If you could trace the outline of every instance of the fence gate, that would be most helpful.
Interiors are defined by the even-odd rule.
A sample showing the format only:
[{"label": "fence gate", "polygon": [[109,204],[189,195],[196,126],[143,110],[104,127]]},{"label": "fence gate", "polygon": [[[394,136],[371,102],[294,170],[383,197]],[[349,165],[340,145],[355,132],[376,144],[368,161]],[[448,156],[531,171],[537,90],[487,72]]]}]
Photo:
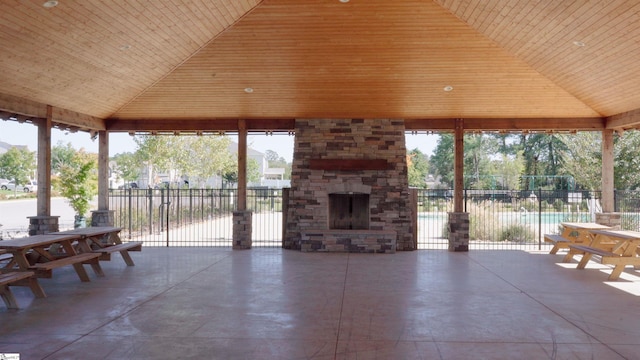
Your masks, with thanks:
[{"label": "fence gate", "polygon": [[[122,190],[110,189],[109,208],[115,211],[114,225],[123,228],[121,236],[130,240],[144,241],[146,246],[213,246],[232,247],[232,213],[236,208],[237,189],[140,189],[131,188]],[[253,247],[280,247],[282,230],[282,191],[278,189],[248,189],[247,194],[247,207],[253,211]]]}]

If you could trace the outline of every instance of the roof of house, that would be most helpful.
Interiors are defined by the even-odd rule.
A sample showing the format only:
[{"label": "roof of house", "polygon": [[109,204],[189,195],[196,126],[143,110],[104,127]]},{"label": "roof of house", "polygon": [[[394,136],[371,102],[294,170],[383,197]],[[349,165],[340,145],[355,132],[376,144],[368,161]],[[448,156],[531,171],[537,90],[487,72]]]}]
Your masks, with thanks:
[{"label": "roof of house", "polygon": [[640,2],[633,0],[534,1],[528,0],[347,0],[231,0],[133,1],[27,0],[0,2],[0,84],[0,117],[28,121],[50,117],[55,127],[88,130],[133,131],[279,130],[289,130],[295,118],[405,118],[408,129],[453,129],[453,119],[465,118],[465,129],[626,129],[640,125]]}]

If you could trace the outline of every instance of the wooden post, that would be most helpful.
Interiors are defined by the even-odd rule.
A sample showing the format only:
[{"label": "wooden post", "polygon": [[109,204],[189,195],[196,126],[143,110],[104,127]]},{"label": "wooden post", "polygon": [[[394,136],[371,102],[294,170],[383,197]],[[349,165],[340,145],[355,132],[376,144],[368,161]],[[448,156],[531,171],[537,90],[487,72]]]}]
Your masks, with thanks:
[{"label": "wooden post", "polygon": [[464,119],[455,119],[454,147],[454,212],[459,213],[463,212],[464,184]]},{"label": "wooden post", "polygon": [[238,161],[238,201],[237,210],[242,211],[246,210],[247,184],[247,135],[246,122],[243,118],[238,121]]},{"label": "wooden post", "polygon": [[602,213],[609,213],[614,212],[615,208],[614,199],[614,151],[613,130],[607,129],[602,131],[602,208]]},{"label": "wooden post", "polygon": [[108,210],[109,206],[108,204],[109,172],[109,135],[107,131],[99,131],[98,134],[99,138],[98,159],[98,210]]},{"label": "wooden post", "polygon": [[37,216],[51,216],[51,144],[52,112],[52,106],[48,105],[46,119],[42,119],[37,123],[38,133],[37,175],[38,188],[37,193]]}]

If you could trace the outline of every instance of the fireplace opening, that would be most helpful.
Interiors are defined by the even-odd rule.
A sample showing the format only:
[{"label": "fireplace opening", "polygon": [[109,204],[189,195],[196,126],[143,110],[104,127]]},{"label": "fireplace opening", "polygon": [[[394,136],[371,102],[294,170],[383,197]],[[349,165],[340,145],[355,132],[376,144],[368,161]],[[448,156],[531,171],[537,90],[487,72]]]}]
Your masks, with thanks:
[{"label": "fireplace opening", "polygon": [[333,193],[329,195],[329,229],[369,229],[369,194],[359,193]]}]

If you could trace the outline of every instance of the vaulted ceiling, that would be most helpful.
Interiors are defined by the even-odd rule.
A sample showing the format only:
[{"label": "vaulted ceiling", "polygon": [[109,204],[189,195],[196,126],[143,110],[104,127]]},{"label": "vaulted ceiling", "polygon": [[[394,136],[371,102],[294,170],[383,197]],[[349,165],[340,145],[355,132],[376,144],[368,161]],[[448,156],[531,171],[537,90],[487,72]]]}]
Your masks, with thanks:
[{"label": "vaulted ceiling", "polygon": [[636,128],[640,123],[640,4],[634,0],[591,1],[497,0],[157,0],[60,0],[51,8],[45,0],[4,0],[0,2],[0,117],[22,120],[50,116],[59,127],[117,131],[234,129],[238,119],[246,119],[251,129],[287,129],[294,118],[401,118],[412,128],[439,129],[452,128],[452,119],[461,118],[479,129],[520,128],[569,129]]}]

